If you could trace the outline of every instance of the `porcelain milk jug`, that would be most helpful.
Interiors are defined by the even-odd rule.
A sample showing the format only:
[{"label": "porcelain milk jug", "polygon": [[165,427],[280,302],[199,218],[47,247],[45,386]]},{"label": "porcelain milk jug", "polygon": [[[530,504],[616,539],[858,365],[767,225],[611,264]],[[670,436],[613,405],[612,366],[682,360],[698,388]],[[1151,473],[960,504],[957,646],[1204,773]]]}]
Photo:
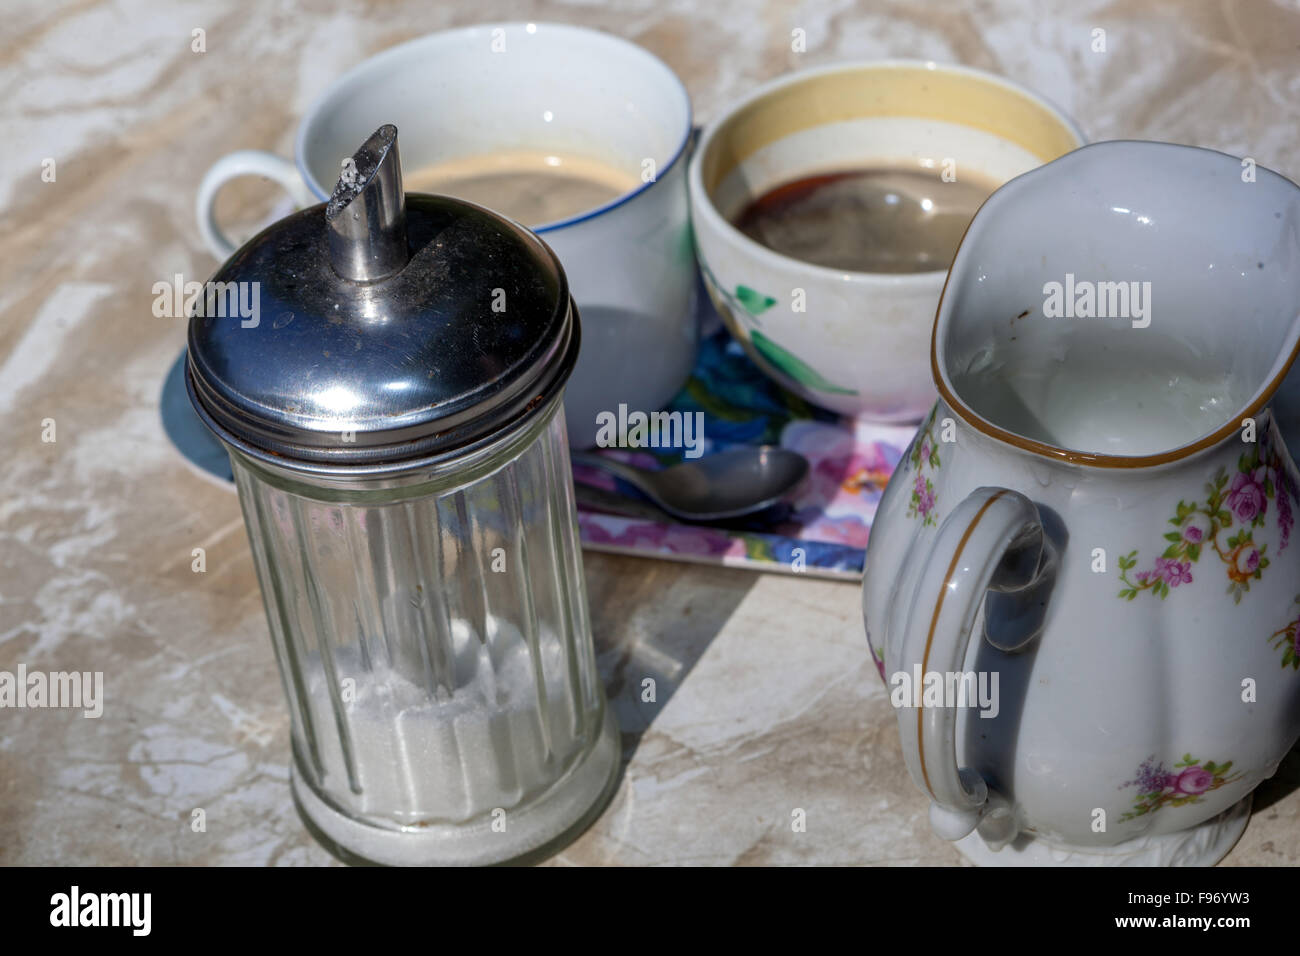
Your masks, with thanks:
[{"label": "porcelain milk jug", "polygon": [[1296,356],[1300,327],[1300,188],[1280,176],[1220,152],[1155,143],[1111,142],[1084,147],[1005,185],[977,213],[952,265],[932,336],[932,372],[941,397],[913,441],[880,502],[867,554],[862,598],[869,644],[889,687],[909,771],[931,802],[931,826],[973,860],[987,864],[1207,864],[1221,859],[1247,825],[1251,790],[1273,773],[1300,735],[1300,547],[1295,528],[1300,476],[1277,427],[1273,401]]}]

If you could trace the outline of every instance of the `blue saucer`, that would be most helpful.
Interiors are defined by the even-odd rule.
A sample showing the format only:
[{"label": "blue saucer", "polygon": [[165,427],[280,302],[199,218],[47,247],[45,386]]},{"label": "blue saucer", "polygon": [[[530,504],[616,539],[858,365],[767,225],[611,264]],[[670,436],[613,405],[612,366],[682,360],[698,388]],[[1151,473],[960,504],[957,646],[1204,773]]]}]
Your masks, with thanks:
[{"label": "blue saucer", "polygon": [[160,409],[164,429],[169,439],[187,462],[205,477],[215,480],[230,490],[234,490],[233,475],[226,449],[196,414],[186,391],[184,376],[187,354],[183,349],[166,376],[160,399]]}]

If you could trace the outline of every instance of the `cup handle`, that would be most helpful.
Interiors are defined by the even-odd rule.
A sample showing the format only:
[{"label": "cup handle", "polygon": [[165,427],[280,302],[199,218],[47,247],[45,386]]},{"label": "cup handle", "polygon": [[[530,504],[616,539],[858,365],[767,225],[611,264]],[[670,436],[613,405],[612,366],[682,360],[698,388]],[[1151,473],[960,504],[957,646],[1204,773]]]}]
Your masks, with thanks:
[{"label": "cup handle", "polygon": [[[892,661],[891,675],[901,672],[914,681],[918,666],[922,680],[931,672],[962,672],[980,604],[988,591],[1005,592],[1026,589],[1038,578],[1047,544],[1037,508],[1026,496],[1004,488],[980,487],[959,504],[942,523],[926,561],[922,566],[904,626],[900,660]],[[938,836],[958,841],[978,826],[986,840],[999,846],[1014,837],[1019,828],[1004,797],[992,793],[977,770],[957,767],[956,744],[957,712],[955,706],[922,707],[922,686],[915,686],[913,707],[900,707],[897,712],[903,753],[914,782],[931,797],[930,823]]]},{"label": "cup handle", "polygon": [[200,183],[196,199],[196,215],[199,231],[211,251],[222,261],[235,252],[236,246],[225,234],[215,220],[213,207],[216,195],[226,182],[242,176],[254,175],[269,178],[283,187],[299,207],[310,205],[318,201],[307,186],[294,163],[273,153],[259,150],[239,150],[224,156],[211,166]]}]

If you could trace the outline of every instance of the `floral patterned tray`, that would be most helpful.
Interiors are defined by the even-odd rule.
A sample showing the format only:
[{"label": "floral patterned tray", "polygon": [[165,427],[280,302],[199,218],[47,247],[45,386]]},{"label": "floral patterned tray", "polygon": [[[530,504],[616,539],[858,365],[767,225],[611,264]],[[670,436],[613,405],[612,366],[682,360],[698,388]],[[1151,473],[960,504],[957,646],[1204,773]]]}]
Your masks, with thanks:
[{"label": "floral patterned tray", "polygon": [[[713,331],[704,336],[694,374],[668,410],[704,414],[704,455],[740,444],[778,444],[803,454],[811,464],[810,477],[796,499],[777,513],[762,520],[711,528],[602,513],[580,507],[579,524],[583,546],[593,550],[848,579],[859,579],[871,523],[880,494],[916,430],[914,426],[884,426],[850,420],[815,407],[771,382],[717,322]],[[646,468],[662,467],[683,459],[682,450],[647,449],[598,452]],[[575,477],[583,483],[634,497],[635,493],[601,471],[574,465]]]}]

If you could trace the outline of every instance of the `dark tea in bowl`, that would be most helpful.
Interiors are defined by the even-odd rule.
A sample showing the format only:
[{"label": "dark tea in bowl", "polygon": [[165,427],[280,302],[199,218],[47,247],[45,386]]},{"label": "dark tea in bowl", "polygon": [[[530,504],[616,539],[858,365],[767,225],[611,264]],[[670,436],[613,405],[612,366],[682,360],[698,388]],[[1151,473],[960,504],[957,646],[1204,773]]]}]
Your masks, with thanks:
[{"label": "dark tea in bowl", "polygon": [[882,422],[918,421],[936,400],[928,365],[929,336],[945,275],[964,230],[981,203],[1000,185],[1083,144],[1083,136],[1071,120],[1036,95],[1000,77],[968,68],[909,61],[886,61],[819,68],[779,78],[735,105],[704,131],[691,164],[690,184],[696,248],[709,293],[731,331],[758,365],[777,382],[821,407]]},{"label": "dark tea in bowl", "polygon": [[775,252],[816,265],[849,271],[892,273],[929,272],[948,268],[966,227],[982,203],[999,186],[996,181],[972,172],[945,182],[939,171],[914,163],[841,170],[805,176],[776,186],[745,206],[734,223],[741,232]]}]

